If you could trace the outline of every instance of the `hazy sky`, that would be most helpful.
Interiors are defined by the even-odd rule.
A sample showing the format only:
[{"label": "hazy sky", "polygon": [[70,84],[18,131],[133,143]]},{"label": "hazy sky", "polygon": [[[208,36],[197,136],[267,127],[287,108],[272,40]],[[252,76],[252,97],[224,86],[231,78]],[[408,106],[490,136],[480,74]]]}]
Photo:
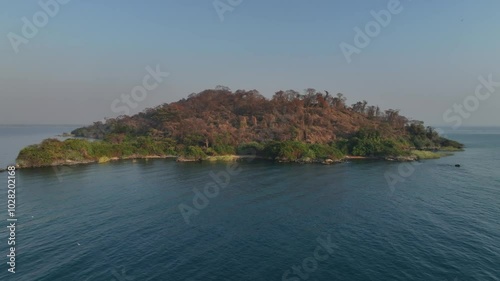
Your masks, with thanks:
[{"label": "hazy sky", "polygon": [[[123,94],[129,95],[134,87],[142,85],[147,65],[171,73],[157,88],[148,92],[132,113],[166,102],[176,101],[192,93],[221,84],[234,89],[256,89],[269,98],[277,90],[313,88],[345,93],[349,104],[364,99],[383,108],[400,109],[403,115],[435,125],[446,124],[442,114],[473,95],[479,84],[478,77],[492,75],[492,81],[500,81],[500,16],[500,0],[466,1],[449,0],[435,1],[419,1],[401,0],[398,14],[392,14],[390,22],[371,38],[370,43],[351,56],[349,64],[339,46],[343,42],[355,46],[355,26],[363,29],[373,18],[371,11],[387,10],[390,0],[344,1],[322,0],[241,0],[217,0],[222,10],[224,3],[237,4],[220,17],[212,1],[190,0],[169,1],[165,0],[138,1],[110,0],[73,0],[59,7],[43,27],[43,10],[37,1],[1,1],[0,50],[0,124],[87,124],[105,117],[114,117],[120,114],[111,109],[112,102]],[[500,125],[500,86],[490,97],[481,101],[464,121],[465,125]],[[33,15],[38,15],[39,30],[33,34],[23,35],[23,16],[33,23]],[[11,42],[13,34],[17,35],[19,53],[15,52]]]}]

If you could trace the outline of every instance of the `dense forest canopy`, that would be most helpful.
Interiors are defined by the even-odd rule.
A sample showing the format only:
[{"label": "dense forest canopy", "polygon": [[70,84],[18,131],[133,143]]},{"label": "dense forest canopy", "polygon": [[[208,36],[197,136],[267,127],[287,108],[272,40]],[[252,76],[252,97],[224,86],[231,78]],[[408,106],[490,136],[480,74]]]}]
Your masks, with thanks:
[{"label": "dense forest canopy", "polygon": [[65,141],[49,140],[39,145],[32,146],[22,150],[17,160],[29,166],[39,166],[69,160],[81,161],[103,157],[128,157],[132,155],[178,155],[200,158],[212,155],[245,154],[246,149],[250,149],[258,154],[275,159],[296,160],[306,158],[341,158],[346,155],[380,157],[409,155],[412,150],[461,149],[463,144],[441,137],[432,127],[425,127],[421,121],[410,120],[393,109],[383,110],[362,100],[348,107],[344,94],[331,95],[328,91],[321,92],[311,88],[307,89],[302,93],[292,90],[276,92],[271,99],[267,99],[256,90],[238,90],[234,92],[225,86],[218,87],[189,95],[187,99],[161,105],[132,116],[121,116],[75,130],[71,133],[77,137],[91,138],[101,140],[96,142],[77,140]]}]

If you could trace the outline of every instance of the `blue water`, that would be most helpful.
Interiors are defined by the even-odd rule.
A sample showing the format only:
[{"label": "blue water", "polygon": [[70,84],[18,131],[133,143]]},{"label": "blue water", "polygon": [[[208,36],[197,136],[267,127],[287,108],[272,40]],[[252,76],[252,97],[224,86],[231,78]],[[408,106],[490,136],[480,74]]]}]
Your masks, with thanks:
[{"label": "blue water", "polygon": [[0,125],[0,168],[4,168],[9,165],[13,164],[20,150],[29,145],[36,144],[47,138],[57,138],[64,133],[69,133],[73,130],[82,126],[72,125],[60,125],[56,126],[50,125]]},{"label": "blue water", "polygon": [[[183,280],[294,280],[500,280],[500,136],[500,129],[471,129],[450,132],[448,136],[466,144],[467,150],[442,159],[424,161],[412,170],[393,162],[357,161],[329,166],[317,165],[279,164],[257,161],[239,163],[240,173],[229,177],[229,184],[208,202],[208,206],[190,216],[190,224],[186,223],[179,209],[179,204],[193,205],[194,187],[202,191],[206,184],[215,182],[209,174],[227,172],[227,163],[177,163],[171,160],[128,161],[74,167],[24,170],[18,172],[18,254],[16,275],[6,272],[7,233],[2,230],[0,238],[3,259],[0,280]],[[314,252],[320,246],[318,239],[329,242],[330,255],[321,247],[321,262],[314,258]],[[400,176],[406,181],[390,186],[385,178],[387,174]],[[0,210],[6,210],[6,200],[0,200]],[[294,265],[301,275],[293,274]],[[288,269],[291,274],[282,279]]]}]

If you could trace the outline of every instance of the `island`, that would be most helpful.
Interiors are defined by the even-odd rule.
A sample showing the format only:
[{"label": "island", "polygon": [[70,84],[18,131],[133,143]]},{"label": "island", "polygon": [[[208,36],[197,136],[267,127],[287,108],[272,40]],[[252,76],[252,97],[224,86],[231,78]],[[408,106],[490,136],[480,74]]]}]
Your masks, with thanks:
[{"label": "island", "polygon": [[18,168],[25,168],[92,163],[101,163],[119,159],[162,158],[174,157],[179,161],[236,160],[251,156],[282,162],[316,163],[331,164],[350,158],[379,159],[398,161],[409,161],[431,158],[438,158],[452,151],[463,150],[463,144],[440,136],[432,127],[425,127],[423,122],[409,119],[399,114],[399,110],[390,109],[382,111],[378,106],[369,105],[364,100],[348,106],[344,94],[330,95],[328,91],[321,92],[311,88],[302,93],[292,90],[276,92],[272,98],[266,98],[256,90],[240,90],[234,91],[222,86],[189,95],[178,102],[166,103],[131,116],[120,116],[77,129],[70,133],[73,137],[65,140],[47,139],[38,144],[28,146],[20,151],[16,161]]}]

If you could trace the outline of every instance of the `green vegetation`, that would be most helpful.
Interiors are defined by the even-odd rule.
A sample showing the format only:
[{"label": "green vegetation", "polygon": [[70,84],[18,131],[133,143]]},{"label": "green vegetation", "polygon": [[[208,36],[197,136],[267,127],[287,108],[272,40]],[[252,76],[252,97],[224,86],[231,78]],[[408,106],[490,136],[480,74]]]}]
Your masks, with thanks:
[{"label": "green vegetation", "polygon": [[112,143],[106,140],[100,141],[93,141],[82,139],[69,139],[62,141],[55,139],[50,139],[44,140],[41,144],[29,146],[21,150],[16,161],[20,166],[27,167],[36,167],[85,162],[97,162],[102,163],[110,161],[111,158],[120,158],[171,155],[171,148],[162,141],[154,141],[148,138],[137,138],[137,139],[126,141],[119,143]]},{"label": "green vegetation", "polygon": [[438,150],[440,151],[449,152],[454,152],[461,151],[465,150],[463,148],[448,146],[444,147],[442,147]]},{"label": "green vegetation", "polygon": [[133,116],[122,116],[75,130],[71,134],[88,139],[70,139],[63,141],[48,139],[39,144],[26,147],[19,154],[17,162],[20,167],[32,167],[91,162],[105,162],[115,159],[150,157],[179,156],[190,162],[202,159],[217,160],[235,159],[227,155],[255,155],[280,161],[315,162],[327,162],[342,159],[347,155],[380,158],[396,158],[416,155],[420,159],[435,158],[437,150],[458,151],[463,149],[463,144],[441,137],[432,127],[425,127],[421,121],[410,121],[396,110],[383,111],[377,106],[369,106],[366,101],[354,103],[351,107],[346,105],[346,98],[340,93],[335,96],[308,89],[302,94],[292,90],[278,92],[269,100],[255,91],[238,90],[232,93],[226,86],[191,95],[186,99],[152,108]]},{"label": "green vegetation", "polygon": [[208,161],[220,161],[227,162],[236,161],[238,160],[238,156],[234,155],[223,155],[219,156],[209,156],[205,159]]},{"label": "green vegetation", "polygon": [[254,155],[260,152],[264,151],[265,145],[257,142],[248,142],[250,143],[246,143],[240,144],[237,148],[237,154],[240,155]]},{"label": "green vegetation", "polygon": [[266,157],[288,161],[295,161],[303,159],[342,159],[345,155],[333,145],[315,144],[308,144],[296,141],[285,141],[281,142],[276,141],[265,144],[261,151],[256,151]]},{"label": "green vegetation", "polygon": [[98,163],[106,163],[110,161],[111,159],[107,157],[103,156],[105,157],[101,157],[98,159]]},{"label": "green vegetation", "polygon": [[425,149],[432,149],[430,150],[440,149],[445,147],[448,149],[459,150],[463,149],[463,144],[440,136],[432,127],[425,127],[422,122],[418,121],[414,121],[406,126],[406,130],[409,136],[409,140],[413,145],[413,147],[420,150]]},{"label": "green vegetation", "polygon": [[429,151],[417,150],[413,150],[412,149],[411,154],[417,156],[418,160],[429,159],[436,159],[449,155],[448,153],[440,152]]},{"label": "green vegetation", "polygon": [[380,132],[376,130],[372,130],[362,129],[355,134],[347,143],[349,150],[350,154],[357,156],[375,157],[392,156],[396,156],[407,155],[408,142],[402,139],[383,137]]},{"label": "green vegetation", "polygon": [[206,154],[201,147],[193,146],[189,146],[179,153],[186,158],[191,158],[200,159],[204,158],[207,156]]}]

